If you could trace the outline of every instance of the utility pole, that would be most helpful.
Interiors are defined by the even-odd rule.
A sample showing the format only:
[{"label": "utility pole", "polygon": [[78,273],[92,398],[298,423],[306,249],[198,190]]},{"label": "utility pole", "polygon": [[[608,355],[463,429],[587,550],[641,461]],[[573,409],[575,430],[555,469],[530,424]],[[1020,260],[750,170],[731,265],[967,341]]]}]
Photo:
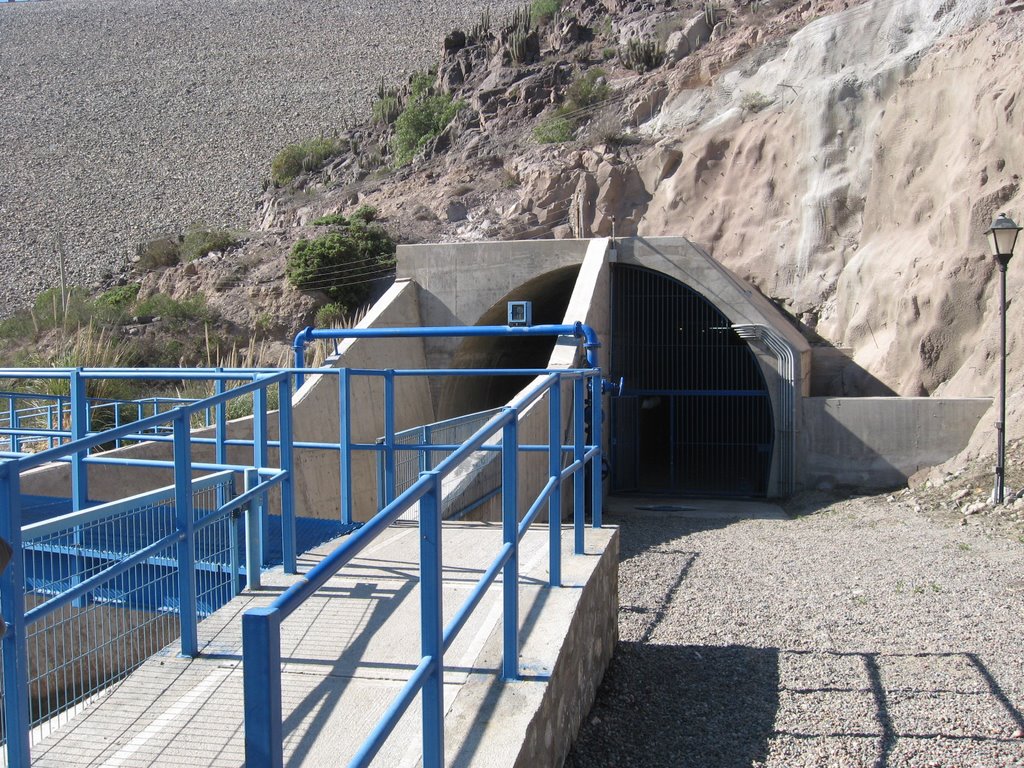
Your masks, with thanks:
[{"label": "utility pole", "polygon": [[58,232],[55,239],[55,249],[58,261],[61,302],[61,310],[62,318],[66,318],[67,314],[67,303],[68,299],[67,294],[65,254],[62,235]]}]

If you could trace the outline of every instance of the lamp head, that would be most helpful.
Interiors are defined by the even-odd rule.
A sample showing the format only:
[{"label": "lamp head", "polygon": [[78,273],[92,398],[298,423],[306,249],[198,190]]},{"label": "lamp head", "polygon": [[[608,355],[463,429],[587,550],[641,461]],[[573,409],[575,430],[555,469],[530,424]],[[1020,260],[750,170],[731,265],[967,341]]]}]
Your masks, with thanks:
[{"label": "lamp head", "polygon": [[989,240],[991,251],[1001,268],[1005,269],[1013,253],[1018,235],[1022,228],[1018,225],[1003,212],[993,222],[991,226],[985,233]]}]

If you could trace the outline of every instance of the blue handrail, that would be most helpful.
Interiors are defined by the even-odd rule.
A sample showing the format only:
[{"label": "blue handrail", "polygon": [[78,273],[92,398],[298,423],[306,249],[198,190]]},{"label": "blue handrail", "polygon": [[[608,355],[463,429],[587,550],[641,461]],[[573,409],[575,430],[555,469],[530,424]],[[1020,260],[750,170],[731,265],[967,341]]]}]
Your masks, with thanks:
[{"label": "blue handrail", "polygon": [[[584,472],[590,465],[600,466],[600,429],[593,429],[594,445],[584,444],[584,394],[589,383],[599,393],[600,375],[597,369],[546,371],[543,377],[510,405],[500,410],[432,470],[421,472],[417,480],[266,607],[251,609],[242,616],[246,763],[253,768],[283,765],[283,726],[281,690],[281,624],[387,528],[418,503],[420,512],[421,657],[412,675],[349,763],[355,767],[369,764],[418,693],[423,695],[423,764],[429,768],[443,766],[444,721],[442,696],[444,667],[443,655],[500,572],[503,576],[503,678],[518,678],[518,590],[519,542],[544,506],[548,505],[549,577],[551,586],[561,585],[561,483],[573,476],[575,553],[584,552]],[[475,452],[496,447],[488,443],[501,435],[503,544],[462,605],[445,626],[442,620],[441,585],[441,481]],[[518,514],[518,422],[524,411],[548,395],[548,443],[540,447],[548,451],[548,479],[520,522]],[[561,387],[564,380],[574,383],[574,445],[562,446]],[[600,527],[600,470],[593,469],[593,525]],[[347,409],[344,382],[357,372],[345,371],[342,378],[342,415]],[[344,456],[356,447],[343,429]],[[562,457],[568,453],[573,459],[564,469]],[[393,397],[386,397],[386,408],[394,408]]]},{"label": "blue handrail", "polygon": [[[124,577],[134,567],[158,561],[177,567],[176,596],[183,656],[194,656],[198,651],[196,557],[197,537],[215,523],[230,519],[236,509],[245,506],[247,527],[246,570],[249,586],[256,585],[265,554],[251,544],[261,539],[259,526],[253,518],[253,509],[267,513],[267,493],[274,487],[281,487],[282,550],[286,571],[296,573],[294,502],[292,496],[291,371],[204,373],[205,377],[241,381],[237,387],[104,432],[89,432],[85,384],[91,378],[162,378],[152,371],[106,371],[82,369],[36,371],[19,369],[0,372],[3,377],[36,378],[67,377],[70,389],[71,441],[33,454],[10,453],[0,457],[0,534],[12,547],[12,559],[0,576],[0,602],[9,628],[2,641],[5,730],[8,765],[27,766],[30,762],[32,715],[28,709],[29,696],[27,628],[66,606],[79,607],[89,594]],[[222,408],[230,399],[252,395],[265,414],[267,388],[280,387],[279,467],[270,467],[266,461],[268,441],[266,431],[246,443],[254,449],[254,467],[192,462],[191,414]],[[147,501],[154,504],[158,495],[164,503],[173,498],[173,526],[139,547],[113,558],[87,555],[80,532],[111,516],[128,514],[126,503],[145,509]],[[60,520],[34,526],[22,526],[21,474],[50,462],[71,463],[72,513]],[[130,500],[97,505],[89,501],[87,467],[91,463],[113,463],[128,466],[163,466],[174,470],[174,485]],[[65,584],[30,611],[25,609],[26,547],[41,556],[61,556],[67,569]],[[91,456],[88,451],[121,438],[150,439],[144,431],[170,425],[174,460],[164,461]],[[210,479],[193,480],[193,471],[203,469],[221,472],[220,478],[241,470],[246,475],[246,491],[232,500],[218,487],[216,508],[211,511],[193,509],[193,493],[210,486]],[[49,533],[57,543],[32,543],[56,525],[64,525],[66,533]],[[97,563],[89,573],[79,570],[82,558],[91,556]],[[231,545],[232,573],[241,558]],[[225,457],[223,447],[218,445],[218,456]]]}]

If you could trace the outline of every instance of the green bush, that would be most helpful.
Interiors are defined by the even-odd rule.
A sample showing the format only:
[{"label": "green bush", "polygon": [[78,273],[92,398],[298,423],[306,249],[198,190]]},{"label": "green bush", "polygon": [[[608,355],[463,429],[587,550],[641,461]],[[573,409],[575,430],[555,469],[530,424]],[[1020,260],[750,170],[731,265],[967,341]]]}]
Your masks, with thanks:
[{"label": "green bush", "polygon": [[610,88],[605,80],[607,76],[605,71],[596,67],[590,69],[581,77],[577,77],[566,91],[566,108],[570,110],[584,109],[606,100],[610,94]]},{"label": "green bush", "polygon": [[340,323],[344,320],[348,312],[347,306],[339,303],[329,303],[319,308],[315,315],[315,326],[322,328],[328,328]]},{"label": "green bush", "polygon": [[337,213],[322,216],[312,221],[312,225],[317,226],[348,226],[348,219],[343,214]]},{"label": "green bush", "polygon": [[394,264],[395,244],[389,234],[377,223],[367,223],[357,212],[334,231],[311,240],[301,239],[293,247],[286,264],[286,274],[292,285],[301,290],[321,290],[333,302],[349,308],[359,305],[368,297],[372,281],[382,276],[385,270]]},{"label": "green bush", "polygon": [[311,223],[315,226],[334,226],[347,227],[350,223],[350,219],[360,221],[364,224],[368,224],[376,220],[377,216],[377,209],[372,206],[364,204],[360,206],[348,217],[340,213],[327,214],[316,219]]},{"label": "green bush", "polygon": [[56,288],[46,289],[36,297],[31,311],[39,330],[46,330],[57,327],[70,328],[88,324],[94,313],[94,307],[84,289],[73,285],[67,292],[65,304],[62,306],[60,289]]},{"label": "green bush", "polygon": [[224,229],[211,229],[195,228],[186,233],[180,245],[179,250],[180,259],[187,262],[200,258],[214,251],[224,251],[236,245],[238,241],[233,233]]},{"label": "green bush", "polygon": [[291,181],[302,173],[320,169],[331,159],[345,152],[349,147],[347,142],[333,138],[321,137],[285,147],[273,159],[271,167],[271,176],[275,184],[282,185]]},{"label": "green bush", "polygon": [[162,319],[181,322],[191,320],[206,322],[213,322],[216,318],[216,313],[206,305],[205,296],[198,294],[181,300],[177,300],[162,293],[156,293],[139,303],[136,308],[136,315],[140,317],[161,317]]},{"label": "green bush", "polygon": [[137,248],[138,262],[138,267],[146,271],[177,265],[180,259],[180,240],[176,237],[162,237],[142,244]]},{"label": "green bush", "polygon": [[451,95],[435,93],[433,85],[434,77],[429,73],[414,73],[411,79],[411,91],[409,101],[395,122],[395,131],[392,143],[392,150],[396,168],[408,164],[425,145],[444,130],[464,106],[464,102],[454,102]]},{"label": "green bush", "polygon": [[541,144],[561,143],[569,141],[573,138],[575,126],[572,121],[558,114],[555,114],[543,120],[534,130],[534,138]]},{"label": "green bush", "polygon": [[535,25],[543,25],[548,23],[555,15],[559,11],[561,4],[560,0],[533,0],[530,9],[530,16],[531,22]]}]

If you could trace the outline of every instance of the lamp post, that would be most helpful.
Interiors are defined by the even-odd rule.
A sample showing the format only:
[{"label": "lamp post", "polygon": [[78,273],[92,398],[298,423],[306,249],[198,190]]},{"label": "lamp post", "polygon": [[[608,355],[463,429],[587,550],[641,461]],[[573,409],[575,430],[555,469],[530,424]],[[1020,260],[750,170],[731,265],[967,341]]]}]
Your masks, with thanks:
[{"label": "lamp post", "polygon": [[993,498],[995,503],[1000,504],[1004,503],[1005,481],[1005,418],[1006,378],[1006,273],[1008,264],[1012,256],[1018,235],[1022,228],[1004,214],[1000,213],[986,233],[1000,273],[1000,373],[999,410],[996,424],[997,436],[997,457],[995,483]]}]

